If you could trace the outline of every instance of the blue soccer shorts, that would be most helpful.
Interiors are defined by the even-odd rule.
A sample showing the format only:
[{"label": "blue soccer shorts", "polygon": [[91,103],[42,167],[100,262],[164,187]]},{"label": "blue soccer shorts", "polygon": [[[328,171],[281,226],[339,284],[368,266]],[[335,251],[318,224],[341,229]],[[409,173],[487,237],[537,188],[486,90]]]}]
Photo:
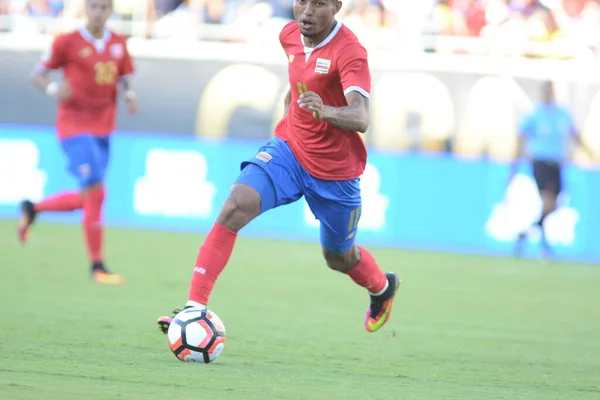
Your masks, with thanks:
[{"label": "blue soccer shorts", "polygon": [[68,160],[68,170],[78,181],[80,188],[84,189],[104,180],[108,165],[110,144],[109,137],[100,137],[89,134],[81,134],[76,136],[64,139],[61,142],[62,149]]},{"label": "blue soccer shorts", "polygon": [[261,147],[255,157],[242,163],[241,172],[236,182],[253,187],[261,196],[261,213],[274,208],[294,202],[304,196],[313,214],[320,222],[320,236],[321,244],[326,250],[336,253],[343,253],[351,249],[354,243],[357,227],[361,214],[361,198],[359,182],[359,178],[339,181],[321,180],[310,175],[300,164],[286,142],[280,139],[276,138],[271,140]]}]

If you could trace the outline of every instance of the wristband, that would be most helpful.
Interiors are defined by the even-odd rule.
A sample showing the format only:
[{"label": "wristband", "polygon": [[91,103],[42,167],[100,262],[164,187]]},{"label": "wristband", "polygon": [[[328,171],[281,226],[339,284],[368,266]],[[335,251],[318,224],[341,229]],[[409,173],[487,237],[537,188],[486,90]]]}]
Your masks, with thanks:
[{"label": "wristband", "polygon": [[132,100],[137,98],[136,93],[132,90],[128,90],[124,92],[124,98],[128,100]]},{"label": "wristband", "polygon": [[58,93],[59,85],[57,82],[53,81],[54,82],[50,82],[46,87],[45,92],[48,96],[52,97],[56,97],[57,93]]}]

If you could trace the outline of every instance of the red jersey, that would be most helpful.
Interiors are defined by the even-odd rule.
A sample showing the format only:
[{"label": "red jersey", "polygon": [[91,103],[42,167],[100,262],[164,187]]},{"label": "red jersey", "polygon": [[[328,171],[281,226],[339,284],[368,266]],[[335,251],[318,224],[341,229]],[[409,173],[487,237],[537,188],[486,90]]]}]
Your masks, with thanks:
[{"label": "red jersey", "polygon": [[356,178],[363,174],[366,163],[367,153],[362,139],[357,132],[344,130],[319,119],[314,118],[311,111],[300,107],[297,101],[303,92],[312,91],[321,97],[324,105],[339,107],[348,106],[345,95],[351,91],[356,91],[368,98],[370,92],[371,80],[366,51],[357,38],[349,29],[338,22],[331,34],[322,42],[314,48],[305,47],[297,22],[293,21],[287,24],[280,33],[280,41],[288,57],[289,65],[288,70],[292,98],[288,115],[279,122],[275,129],[275,136],[287,141],[295,156],[308,173],[317,178],[325,180],[346,180]]},{"label": "red jersey", "polygon": [[63,139],[82,133],[88,133],[100,136],[106,136],[114,129],[116,112],[117,86],[121,78],[134,72],[134,68],[126,46],[126,37],[114,33],[106,29],[103,39],[95,39],[86,29],[82,28],[76,31],[58,36],[54,41],[49,51],[43,55],[39,68],[43,70],[63,69],[64,79],[69,82],[71,89],[71,98],[65,101],[60,101],[57,116],[57,128],[59,138]]}]

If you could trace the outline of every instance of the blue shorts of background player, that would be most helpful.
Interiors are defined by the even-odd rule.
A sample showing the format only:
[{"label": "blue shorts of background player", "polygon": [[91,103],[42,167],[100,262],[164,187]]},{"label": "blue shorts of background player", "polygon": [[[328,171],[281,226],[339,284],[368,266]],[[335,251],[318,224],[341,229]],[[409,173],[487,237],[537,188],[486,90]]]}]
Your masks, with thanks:
[{"label": "blue shorts of background player", "polygon": [[235,183],[245,184],[255,189],[261,195],[261,214],[271,209],[294,202],[304,196],[311,210],[320,223],[320,238],[322,247],[333,253],[345,253],[353,247],[358,223],[361,215],[361,198],[359,182],[359,178],[339,181],[324,180],[313,177],[302,167],[286,142],[276,137],[260,148],[258,154],[253,158],[242,163],[242,171]]},{"label": "blue shorts of background player", "polygon": [[109,160],[110,146],[110,140],[108,135],[102,137],[89,134],[81,134],[76,136],[64,139],[61,142],[62,149],[68,161],[68,170],[77,180],[81,189],[84,189],[104,181]]}]

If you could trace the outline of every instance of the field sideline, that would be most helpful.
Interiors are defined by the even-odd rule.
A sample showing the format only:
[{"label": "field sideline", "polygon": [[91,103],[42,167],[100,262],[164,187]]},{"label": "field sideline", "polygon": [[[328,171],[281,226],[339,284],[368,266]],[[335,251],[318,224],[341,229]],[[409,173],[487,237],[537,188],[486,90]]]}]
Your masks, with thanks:
[{"label": "field sideline", "polygon": [[229,338],[222,356],[212,365],[183,364],[175,359],[155,325],[156,317],[184,304],[200,235],[110,228],[107,234],[107,258],[109,267],[127,277],[124,287],[95,286],[88,278],[79,225],[37,224],[28,247],[17,245],[14,233],[14,221],[0,220],[0,303],[3,307],[0,328],[0,398],[8,400],[151,399],[251,400],[256,399],[340,400],[549,399],[587,400],[600,398],[600,265],[560,263],[544,265],[531,261],[373,248],[373,252],[385,270],[396,270],[403,280],[391,322],[381,331],[371,335],[361,326],[369,297],[346,276],[328,270],[322,262],[318,244],[255,239],[241,236],[231,262],[217,284],[210,306],[224,321]]}]

